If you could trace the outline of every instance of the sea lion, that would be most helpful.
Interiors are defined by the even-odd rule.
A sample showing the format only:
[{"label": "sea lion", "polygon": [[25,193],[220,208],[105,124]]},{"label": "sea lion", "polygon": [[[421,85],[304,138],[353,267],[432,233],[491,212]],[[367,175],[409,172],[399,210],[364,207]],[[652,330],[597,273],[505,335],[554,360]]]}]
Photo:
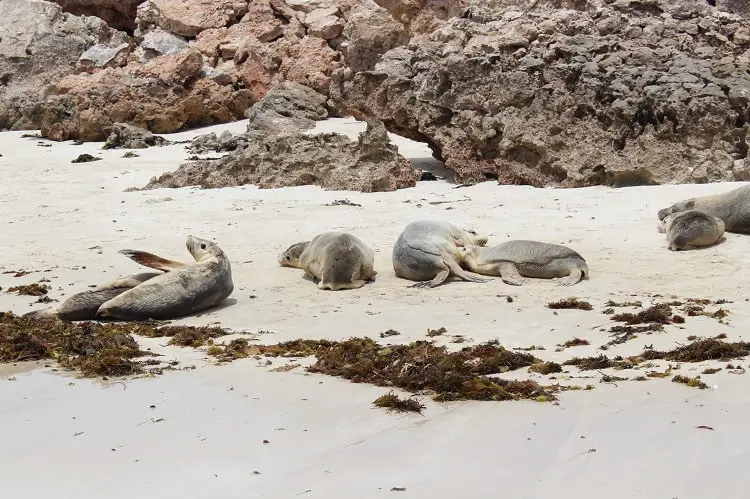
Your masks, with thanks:
[{"label": "sea lion", "polygon": [[322,290],[337,290],[354,289],[362,287],[367,281],[371,281],[376,274],[374,267],[374,252],[360,239],[348,233],[331,231],[316,235],[311,241],[296,243],[292,245],[279,255],[278,260],[281,266],[303,269],[306,275],[318,284],[318,288]]},{"label": "sea lion", "polygon": [[691,198],[678,202],[667,208],[660,209],[657,214],[661,222],[670,214],[696,209],[717,217],[723,221],[727,232],[750,234],[750,185],[746,185],[720,194]]},{"label": "sea lion", "polygon": [[147,252],[127,249],[119,251],[142,265],[166,272],[146,281],[118,295],[102,304],[97,311],[96,318],[130,321],[153,319],[164,320],[185,316],[216,306],[227,298],[234,291],[230,262],[222,250],[216,243],[190,235],[186,241],[186,247],[196,261],[192,263],[185,263],[169,260]]},{"label": "sea lion", "polygon": [[499,276],[505,284],[520,286],[523,282],[523,277],[548,279],[561,278],[558,284],[564,286],[573,285],[588,277],[589,272],[586,262],[582,256],[575,251],[565,246],[529,240],[512,240],[490,247],[466,246],[459,249],[464,267],[479,274],[495,276]]},{"label": "sea lion", "polygon": [[480,283],[490,280],[471,275],[460,266],[460,247],[469,246],[485,246],[488,237],[480,236],[473,230],[463,230],[447,222],[426,220],[409,223],[399,236],[393,248],[392,261],[396,276],[418,282],[409,287],[424,288],[433,288],[445,282],[451,274],[465,281]]},{"label": "sea lion", "polygon": [[65,321],[75,321],[94,320],[97,311],[103,303],[129,290],[154,277],[161,275],[161,272],[146,272],[124,277],[110,283],[89,290],[74,294],[56,306],[51,307],[26,313],[23,317],[40,318],[47,318],[56,317]]},{"label": "sea lion", "polygon": [[661,222],[659,232],[665,232],[667,237],[667,248],[673,251],[686,250],[713,245],[720,240],[725,231],[725,224],[722,219],[701,210],[688,210],[667,215]]}]

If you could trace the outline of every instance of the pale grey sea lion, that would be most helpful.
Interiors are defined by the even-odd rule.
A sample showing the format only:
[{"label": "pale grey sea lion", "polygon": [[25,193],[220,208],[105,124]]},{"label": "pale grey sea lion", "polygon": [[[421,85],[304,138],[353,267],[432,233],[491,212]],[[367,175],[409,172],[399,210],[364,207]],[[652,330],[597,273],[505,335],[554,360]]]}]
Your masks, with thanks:
[{"label": "pale grey sea lion", "polygon": [[97,311],[103,303],[129,290],[154,277],[161,275],[161,272],[147,272],[128,276],[98,287],[72,295],[56,306],[34,311],[24,314],[24,317],[39,318],[48,318],[55,317],[67,321],[75,321],[94,320]]},{"label": "pale grey sea lion", "polygon": [[750,234],[750,184],[723,193],[699,197],[690,198],[676,203],[667,208],[660,209],[657,214],[660,221],[664,220],[668,215],[695,209],[702,211],[719,218],[724,222],[726,231],[735,233]]},{"label": "pale grey sea lion", "polygon": [[222,250],[216,243],[189,235],[185,245],[195,260],[192,264],[169,260],[147,252],[126,249],[119,252],[143,265],[166,272],[151,278],[103,303],[96,313],[96,318],[104,318],[124,321],[153,319],[166,320],[190,315],[218,305],[232,294],[234,288],[230,262]]},{"label": "pale grey sea lion", "polygon": [[452,275],[466,281],[481,283],[490,280],[469,274],[460,265],[461,254],[459,248],[467,246],[485,246],[488,237],[480,236],[473,230],[463,230],[447,222],[426,220],[409,223],[399,236],[393,248],[392,261],[396,276],[418,282],[410,287],[423,288],[433,288],[443,283]]},{"label": "pale grey sea lion", "polygon": [[700,210],[688,210],[668,215],[661,221],[659,231],[666,233],[667,241],[667,248],[673,251],[685,250],[709,246],[718,242],[725,233],[725,223],[720,218]]},{"label": "pale grey sea lion", "polygon": [[374,251],[356,236],[343,232],[332,231],[317,235],[310,241],[297,243],[292,245],[279,255],[278,262],[283,266],[303,269],[305,274],[316,282],[320,290],[340,290],[361,288],[366,282],[373,280],[376,273],[374,266]]},{"label": "pale grey sea lion", "polygon": [[507,284],[521,286],[524,277],[548,279],[561,278],[558,284],[564,286],[568,286],[576,284],[582,280],[588,278],[589,272],[587,264],[583,257],[575,251],[565,246],[529,240],[512,240],[491,247],[467,246],[460,248],[461,256],[465,268],[482,275],[498,276]]}]

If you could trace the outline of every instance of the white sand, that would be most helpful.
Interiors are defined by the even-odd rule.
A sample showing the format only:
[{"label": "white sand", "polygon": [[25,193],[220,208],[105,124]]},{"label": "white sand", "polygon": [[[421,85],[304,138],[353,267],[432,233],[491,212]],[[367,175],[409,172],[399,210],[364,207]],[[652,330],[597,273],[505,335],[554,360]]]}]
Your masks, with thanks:
[{"label": "white sand", "polygon": [[[300,337],[342,339],[396,329],[402,333],[389,341],[406,342],[424,338],[427,329],[442,327],[478,342],[497,338],[507,347],[544,345],[540,358],[562,361],[576,355],[593,355],[611,338],[597,327],[609,322],[601,311],[606,300],[638,299],[650,304],[655,294],[732,300],[728,326],[706,317],[689,318],[684,328],[669,325],[666,332],[642,337],[607,351],[608,356],[637,353],[646,345],[670,349],[691,335],[727,333],[732,340],[741,339],[750,321],[746,299],[747,237],[729,233],[721,245],[698,251],[671,253],[656,228],[656,210],[682,198],[726,191],[740,184],[683,185],[618,189],[596,188],[558,190],[485,184],[462,188],[440,180],[392,193],[325,192],[315,186],[264,191],[251,186],[216,190],[187,189],[122,192],[176,167],[190,154],[180,145],[136,151],[141,157],[123,160],[123,150],[100,151],[101,144],[59,144],[0,133],[0,206],[4,224],[0,272],[23,269],[33,273],[23,277],[0,273],[2,288],[50,278],[55,299],[142,269],[116,251],[124,248],[141,249],[174,259],[189,260],[183,241],[188,234],[215,239],[232,259],[235,291],[225,308],[181,321],[188,324],[218,323],[237,330],[273,332],[260,338],[266,344]],[[645,382],[599,383],[600,374],[569,369],[573,384],[595,384],[596,390],[561,393],[559,405],[525,402],[436,404],[423,397],[424,415],[393,415],[371,407],[371,401],[388,390],[294,370],[276,373],[253,358],[218,367],[207,363],[203,352],[162,346],[163,340],[143,340],[145,344],[198,369],[106,385],[43,368],[0,367],[0,473],[3,497],[112,498],[288,498],[416,497],[447,498],[672,498],[745,497],[740,465],[748,455],[748,435],[743,429],[750,413],[743,376],[722,372],[703,378],[713,389],[699,391],[658,378]],[[490,245],[515,237],[570,245],[587,259],[592,278],[568,289],[540,279],[515,288],[496,279],[486,285],[456,281],[432,290],[417,290],[393,276],[390,247],[409,221],[437,217],[490,235]],[[376,249],[377,281],[353,292],[321,292],[297,270],[277,267],[277,254],[289,245],[331,229],[350,230]],[[555,315],[546,302],[575,295],[594,304],[594,311],[564,310]],[[399,138],[400,151],[423,167],[434,167],[428,148]],[[32,298],[0,293],[0,309],[22,313],[39,306]],[[357,134],[363,124],[331,119],[317,128]],[[555,345],[576,336],[590,340],[593,345],[555,353]],[[103,161],[71,165],[70,160],[85,152],[103,157]],[[695,377],[704,366],[684,364],[677,372]],[[332,201],[346,198],[363,206],[324,206]],[[208,129],[242,131],[246,125],[241,122]],[[169,137],[189,138],[209,130],[201,130]],[[512,377],[528,377],[523,369]]]}]

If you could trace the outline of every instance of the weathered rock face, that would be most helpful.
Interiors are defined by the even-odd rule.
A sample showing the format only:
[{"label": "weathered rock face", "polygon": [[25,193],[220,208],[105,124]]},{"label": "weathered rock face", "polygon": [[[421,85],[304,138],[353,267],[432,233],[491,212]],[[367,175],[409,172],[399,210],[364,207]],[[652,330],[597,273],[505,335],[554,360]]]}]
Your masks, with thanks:
[{"label": "weathered rock face", "polygon": [[256,130],[248,132],[247,147],[233,152],[218,160],[200,160],[181,165],[178,170],[153,179],[144,189],[198,186],[209,188],[255,184],[262,188],[271,188],[307,185],[317,185],[330,190],[358,190],[363,192],[390,191],[416,185],[417,174],[410,162],[398,153],[397,147],[390,142],[382,123],[371,122],[360,136],[358,142],[354,142],[344,135],[332,133],[313,135],[296,132],[283,132],[275,135]]},{"label": "weathered rock face", "polygon": [[211,80],[199,77],[203,67],[203,59],[196,50],[190,49],[178,54],[153,58],[142,66],[119,68],[108,68],[93,74],[68,75],[53,86],[54,95],[47,99],[41,123],[42,135],[57,140],[77,139],[84,141],[104,140],[111,133],[113,123],[126,123],[158,133],[166,133],[188,127],[195,127],[230,121],[239,118],[252,101],[248,91],[220,85]]},{"label": "weathered rock face", "polygon": [[0,5],[0,129],[22,129],[35,128],[40,120],[41,109],[39,105],[44,97],[44,90],[47,85],[74,71],[79,57],[84,51],[98,43],[114,46],[120,46],[128,42],[128,36],[108,28],[102,20],[91,17],[80,18],[63,12],[58,5],[40,0],[1,0]]},{"label": "weathered rock face", "polygon": [[541,0],[531,12],[497,2],[475,2],[464,18],[453,18],[431,33],[385,53],[372,71],[336,71],[330,97],[346,112],[380,118],[392,132],[429,143],[462,183],[498,178],[501,183],[573,186],[596,184],[626,185],[672,182],[700,182],[737,179],[750,180],[750,163],[747,158],[747,133],[750,116],[750,21],[739,16],[721,12],[702,1],[614,0]]}]

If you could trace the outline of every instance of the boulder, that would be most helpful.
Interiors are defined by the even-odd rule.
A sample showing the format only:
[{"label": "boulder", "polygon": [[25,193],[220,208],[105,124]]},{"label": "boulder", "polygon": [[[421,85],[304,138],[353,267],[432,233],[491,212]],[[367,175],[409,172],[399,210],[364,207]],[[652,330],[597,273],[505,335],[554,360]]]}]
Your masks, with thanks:
[{"label": "boulder", "polygon": [[188,44],[185,39],[159,28],[155,28],[144,34],[140,43],[138,53],[140,61],[144,62],[156,57],[164,55],[172,55],[180,53],[188,48]]},{"label": "boulder", "polygon": [[99,69],[107,67],[120,67],[126,65],[128,56],[130,53],[130,44],[124,43],[115,46],[99,43],[89,48],[79,57],[77,67],[78,71],[88,72],[91,73]]},{"label": "boulder", "polygon": [[294,82],[283,82],[274,88],[245,112],[245,115],[248,119],[248,132],[261,131],[274,134],[284,132],[303,131],[314,127],[316,121],[326,119],[328,115],[326,104],[326,97],[310,88]]},{"label": "boulder", "polygon": [[161,146],[168,145],[170,142],[162,137],[155,135],[147,130],[130,125],[126,123],[114,123],[111,127],[110,135],[108,136],[102,149],[116,149],[120,148],[129,149],[140,149],[152,146]]}]

